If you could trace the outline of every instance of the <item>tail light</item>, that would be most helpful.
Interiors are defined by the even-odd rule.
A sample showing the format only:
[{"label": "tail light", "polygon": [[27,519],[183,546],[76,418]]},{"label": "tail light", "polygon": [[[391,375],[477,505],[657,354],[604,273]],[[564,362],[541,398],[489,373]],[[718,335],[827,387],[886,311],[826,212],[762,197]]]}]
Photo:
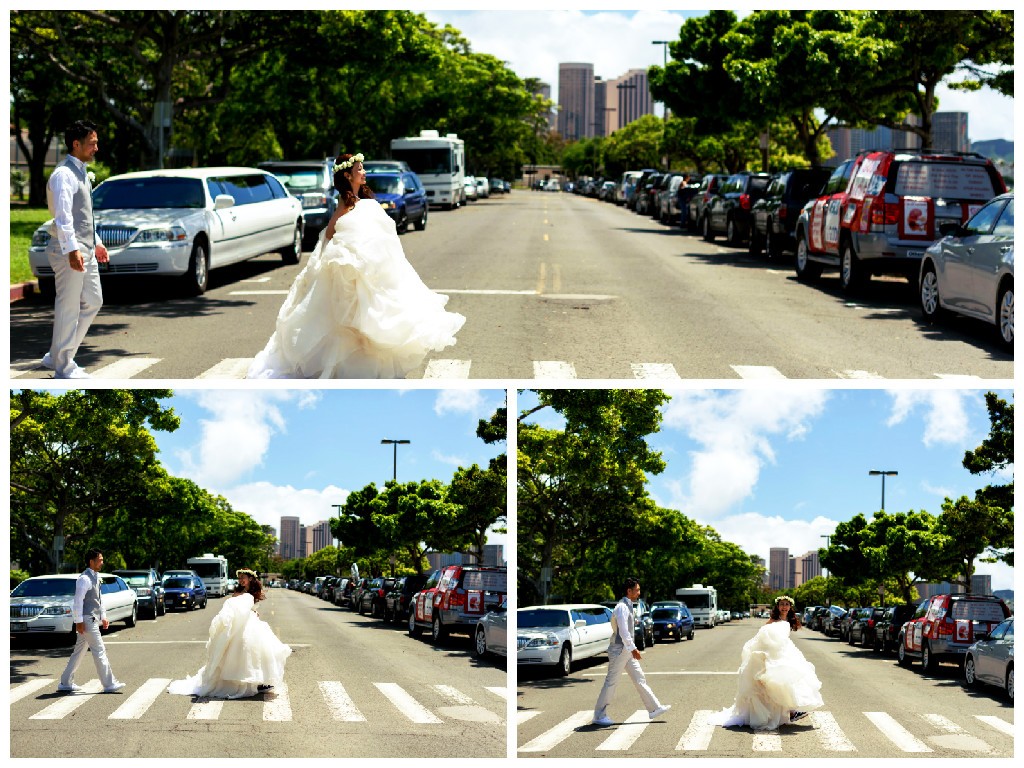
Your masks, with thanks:
[{"label": "tail light", "polygon": [[873,619],[869,619],[867,623],[868,628],[873,628],[875,625],[875,620]]},{"label": "tail light", "polygon": [[899,213],[900,209],[898,204],[885,203],[884,201],[874,200],[870,210],[870,224],[880,226],[889,225],[896,225],[899,221]]},{"label": "tail light", "polygon": [[466,599],[466,594],[464,590],[453,590],[445,594],[446,609],[453,609],[457,607],[465,605]]},{"label": "tail light", "polygon": [[954,631],[954,622],[945,619],[938,622],[937,631],[937,636],[949,635],[953,635]]},{"label": "tail light", "polygon": [[749,194],[744,193],[739,196],[739,200],[740,206],[743,210],[750,210],[751,204],[751,199]]},{"label": "tail light", "polygon": [[788,208],[787,204],[783,203],[779,205],[778,210],[778,215],[780,219],[785,219],[788,214]]}]

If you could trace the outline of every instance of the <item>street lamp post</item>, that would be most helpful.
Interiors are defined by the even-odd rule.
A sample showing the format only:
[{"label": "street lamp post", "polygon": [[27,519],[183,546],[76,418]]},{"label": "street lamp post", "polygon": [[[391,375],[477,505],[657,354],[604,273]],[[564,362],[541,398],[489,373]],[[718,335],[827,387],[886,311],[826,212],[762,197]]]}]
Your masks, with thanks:
[{"label": "street lamp post", "polygon": [[[667,70],[667,48],[671,41],[663,40],[653,40],[651,44],[663,46],[663,71]],[[667,121],[668,113],[667,103],[663,102],[664,111],[663,112],[663,118]]]},{"label": "street lamp post", "polygon": [[894,476],[898,475],[898,471],[888,470],[869,470],[869,476],[881,476],[882,480],[881,487],[881,511],[885,511],[885,476]]},{"label": "street lamp post", "polygon": [[397,481],[397,445],[402,444],[410,444],[411,441],[406,439],[382,439],[380,444],[389,444],[393,445],[393,480]]},{"label": "street lamp post", "polygon": [[[338,513],[337,516],[340,523],[340,517],[343,504],[333,504],[331,507],[337,509]],[[338,543],[339,548],[340,546],[340,539],[334,538]]]}]

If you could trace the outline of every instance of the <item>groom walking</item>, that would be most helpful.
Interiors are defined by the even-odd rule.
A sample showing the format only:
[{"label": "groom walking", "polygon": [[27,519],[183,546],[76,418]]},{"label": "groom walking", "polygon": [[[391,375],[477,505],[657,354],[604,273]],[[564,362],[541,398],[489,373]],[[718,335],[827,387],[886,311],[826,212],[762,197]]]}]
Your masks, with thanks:
[{"label": "groom walking", "polygon": [[65,130],[65,141],[68,151],[65,161],[55,168],[47,185],[47,204],[54,221],[50,233],[47,257],[55,277],[56,298],[54,308],[54,325],[50,350],[43,357],[42,364],[54,371],[54,379],[90,378],[75,362],[74,357],[90,326],[102,306],[102,295],[98,263],[109,261],[108,253],[96,233],[92,210],[92,184],[85,164],[92,162],[98,150],[96,126],[88,121],[77,121]]}]

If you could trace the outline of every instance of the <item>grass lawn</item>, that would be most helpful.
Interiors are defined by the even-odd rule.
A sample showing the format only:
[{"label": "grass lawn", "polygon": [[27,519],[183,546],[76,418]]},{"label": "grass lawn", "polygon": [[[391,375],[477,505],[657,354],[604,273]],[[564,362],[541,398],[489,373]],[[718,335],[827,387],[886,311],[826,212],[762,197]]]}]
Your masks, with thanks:
[{"label": "grass lawn", "polygon": [[50,216],[47,208],[31,208],[11,202],[10,210],[10,275],[11,285],[16,284],[34,279],[29,266],[28,253],[31,242],[32,235],[38,226],[48,220]]}]

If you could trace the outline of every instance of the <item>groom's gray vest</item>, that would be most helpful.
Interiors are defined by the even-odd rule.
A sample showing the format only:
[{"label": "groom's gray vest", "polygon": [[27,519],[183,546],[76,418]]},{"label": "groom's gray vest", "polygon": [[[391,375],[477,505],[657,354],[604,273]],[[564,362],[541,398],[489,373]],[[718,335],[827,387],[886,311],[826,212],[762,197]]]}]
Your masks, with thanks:
[{"label": "groom's gray vest", "polygon": [[[624,649],[625,645],[620,635],[615,616],[613,613],[612,622],[613,634],[609,646],[610,651]],[[619,601],[626,604],[628,611],[628,629],[630,637],[635,635],[635,614],[633,604],[626,596]]]},{"label": "groom's gray vest", "polygon": [[[83,256],[92,254],[95,249],[95,231],[92,204],[92,186],[85,171],[81,170],[69,157],[57,167],[67,167],[81,183],[72,198],[72,213],[75,236],[79,244],[86,252]],[[60,253],[60,244],[56,237],[56,229],[52,226],[50,248]],[[47,202],[50,214],[55,215],[55,203],[48,185],[47,187]]]},{"label": "groom's gray vest", "polygon": [[83,608],[82,613],[83,619],[94,617],[98,620],[102,619],[103,613],[101,598],[100,582],[98,574],[90,569],[86,569],[82,574],[91,580],[92,585],[85,595],[83,601]]}]

